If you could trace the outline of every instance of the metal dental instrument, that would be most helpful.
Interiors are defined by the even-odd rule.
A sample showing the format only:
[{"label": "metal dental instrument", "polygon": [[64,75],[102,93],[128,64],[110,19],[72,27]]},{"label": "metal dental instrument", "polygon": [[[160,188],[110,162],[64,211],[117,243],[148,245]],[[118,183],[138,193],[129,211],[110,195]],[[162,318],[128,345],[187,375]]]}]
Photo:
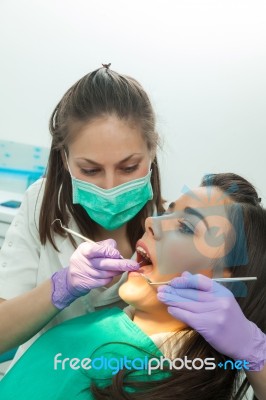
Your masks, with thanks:
[{"label": "metal dental instrument", "polygon": [[[245,281],[250,281],[257,280],[257,277],[236,277],[234,278],[212,278],[212,280],[219,282],[228,282]],[[158,282],[153,282],[147,277],[144,274],[140,273],[141,276],[151,285],[166,285],[170,283],[172,281]]]},{"label": "metal dental instrument", "polygon": [[52,222],[52,226],[56,221],[60,221],[59,222],[62,228],[63,229],[67,232],[73,235],[74,236],[78,237],[84,240],[85,241],[89,242],[93,244],[96,243],[96,242],[76,232],[70,229],[65,227],[62,223],[60,219],[56,219]]},{"label": "metal dental instrument", "polygon": [[244,281],[252,281],[257,280],[257,277],[236,277],[234,278],[212,278],[212,280],[219,282],[227,282]]},{"label": "metal dental instrument", "polygon": [[[96,242],[82,235],[81,234],[70,229],[65,227],[60,219],[56,219],[52,222],[52,226],[56,221],[60,221],[59,222],[62,228],[63,229],[67,232],[73,235],[74,236],[78,237],[88,242],[93,244],[96,243]],[[120,255],[121,259],[123,259],[125,258]],[[142,261],[138,264],[140,264],[145,261]]]}]

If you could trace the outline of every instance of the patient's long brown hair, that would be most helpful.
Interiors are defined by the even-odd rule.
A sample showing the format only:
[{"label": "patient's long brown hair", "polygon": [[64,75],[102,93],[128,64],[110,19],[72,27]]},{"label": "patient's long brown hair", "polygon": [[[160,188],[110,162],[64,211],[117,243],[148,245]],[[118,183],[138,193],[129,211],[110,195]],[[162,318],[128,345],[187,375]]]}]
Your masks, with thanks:
[{"label": "patient's long brown hair", "polygon": [[[217,186],[225,192],[232,189],[234,182],[238,182],[239,193],[234,189],[230,195],[232,199],[239,203],[229,209],[228,217],[237,231],[236,251],[232,251],[230,255],[230,261],[233,266],[230,270],[233,277],[242,276],[258,276],[256,281],[247,283],[247,296],[236,299],[247,319],[254,322],[265,334],[266,330],[266,289],[266,211],[259,205],[260,201],[254,187],[242,178],[234,174],[216,174],[205,178],[202,183],[203,186],[212,185]],[[104,388],[100,388],[94,383],[90,388],[96,400],[113,399],[120,400],[124,399],[167,400],[241,400],[249,387],[247,379],[241,381],[239,372],[234,369],[217,368],[213,370],[189,370],[185,369],[179,370],[172,370],[170,375],[161,380],[153,380],[152,375],[147,382],[142,382],[131,379],[131,371],[123,370],[113,377],[111,384]],[[195,331],[190,331],[182,337],[182,346],[172,358],[183,358],[187,356],[190,361],[198,357],[202,359],[209,357],[215,358],[216,365],[230,359],[226,356],[219,353],[206,342],[204,338]],[[239,250],[244,250],[246,246],[248,259],[246,265],[239,265]],[[236,229],[242,230],[243,225],[245,230],[245,235]],[[129,388],[134,389],[133,393],[127,390]]]}]

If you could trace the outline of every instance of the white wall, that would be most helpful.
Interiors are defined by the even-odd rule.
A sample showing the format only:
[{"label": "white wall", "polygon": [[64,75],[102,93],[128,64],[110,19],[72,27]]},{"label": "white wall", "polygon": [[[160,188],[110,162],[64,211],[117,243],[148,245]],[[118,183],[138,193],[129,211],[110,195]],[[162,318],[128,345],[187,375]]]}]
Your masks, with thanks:
[{"label": "white wall", "polygon": [[164,196],[170,200],[176,198],[184,184],[195,187],[205,172],[233,171],[241,174],[253,182],[264,197],[264,205],[266,205],[265,155],[266,133],[266,22],[266,2],[262,0],[47,0],[2,0],[0,6],[1,69],[0,78],[0,138],[41,145],[49,146],[48,119],[53,108],[69,86],[86,73],[100,66],[102,62],[111,62],[113,69],[133,76],[139,80],[150,94],[158,117],[158,127],[164,139],[164,149],[160,157],[161,161]]}]

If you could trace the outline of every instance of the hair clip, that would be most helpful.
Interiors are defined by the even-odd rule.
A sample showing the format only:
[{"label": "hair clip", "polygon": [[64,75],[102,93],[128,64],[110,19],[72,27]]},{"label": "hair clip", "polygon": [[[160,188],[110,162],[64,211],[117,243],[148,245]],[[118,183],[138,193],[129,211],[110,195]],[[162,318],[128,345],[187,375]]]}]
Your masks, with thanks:
[{"label": "hair clip", "polygon": [[102,64],[103,67],[107,69],[109,69],[109,68],[111,65],[111,63],[107,63],[109,64]]}]

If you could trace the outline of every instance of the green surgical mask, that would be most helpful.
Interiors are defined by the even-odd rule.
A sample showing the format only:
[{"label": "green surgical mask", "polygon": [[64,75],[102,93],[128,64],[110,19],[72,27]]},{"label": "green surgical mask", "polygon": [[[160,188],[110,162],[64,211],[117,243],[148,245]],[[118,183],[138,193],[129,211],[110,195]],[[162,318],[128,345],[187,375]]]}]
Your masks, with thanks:
[{"label": "green surgical mask", "polygon": [[114,230],[120,227],[136,216],[137,213],[144,207],[147,202],[153,198],[153,192],[151,184],[151,171],[144,177],[130,181],[110,189],[104,189],[92,184],[73,177],[69,169],[71,175],[73,195],[73,204],[80,204],[94,221],[103,227],[108,230]]}]

